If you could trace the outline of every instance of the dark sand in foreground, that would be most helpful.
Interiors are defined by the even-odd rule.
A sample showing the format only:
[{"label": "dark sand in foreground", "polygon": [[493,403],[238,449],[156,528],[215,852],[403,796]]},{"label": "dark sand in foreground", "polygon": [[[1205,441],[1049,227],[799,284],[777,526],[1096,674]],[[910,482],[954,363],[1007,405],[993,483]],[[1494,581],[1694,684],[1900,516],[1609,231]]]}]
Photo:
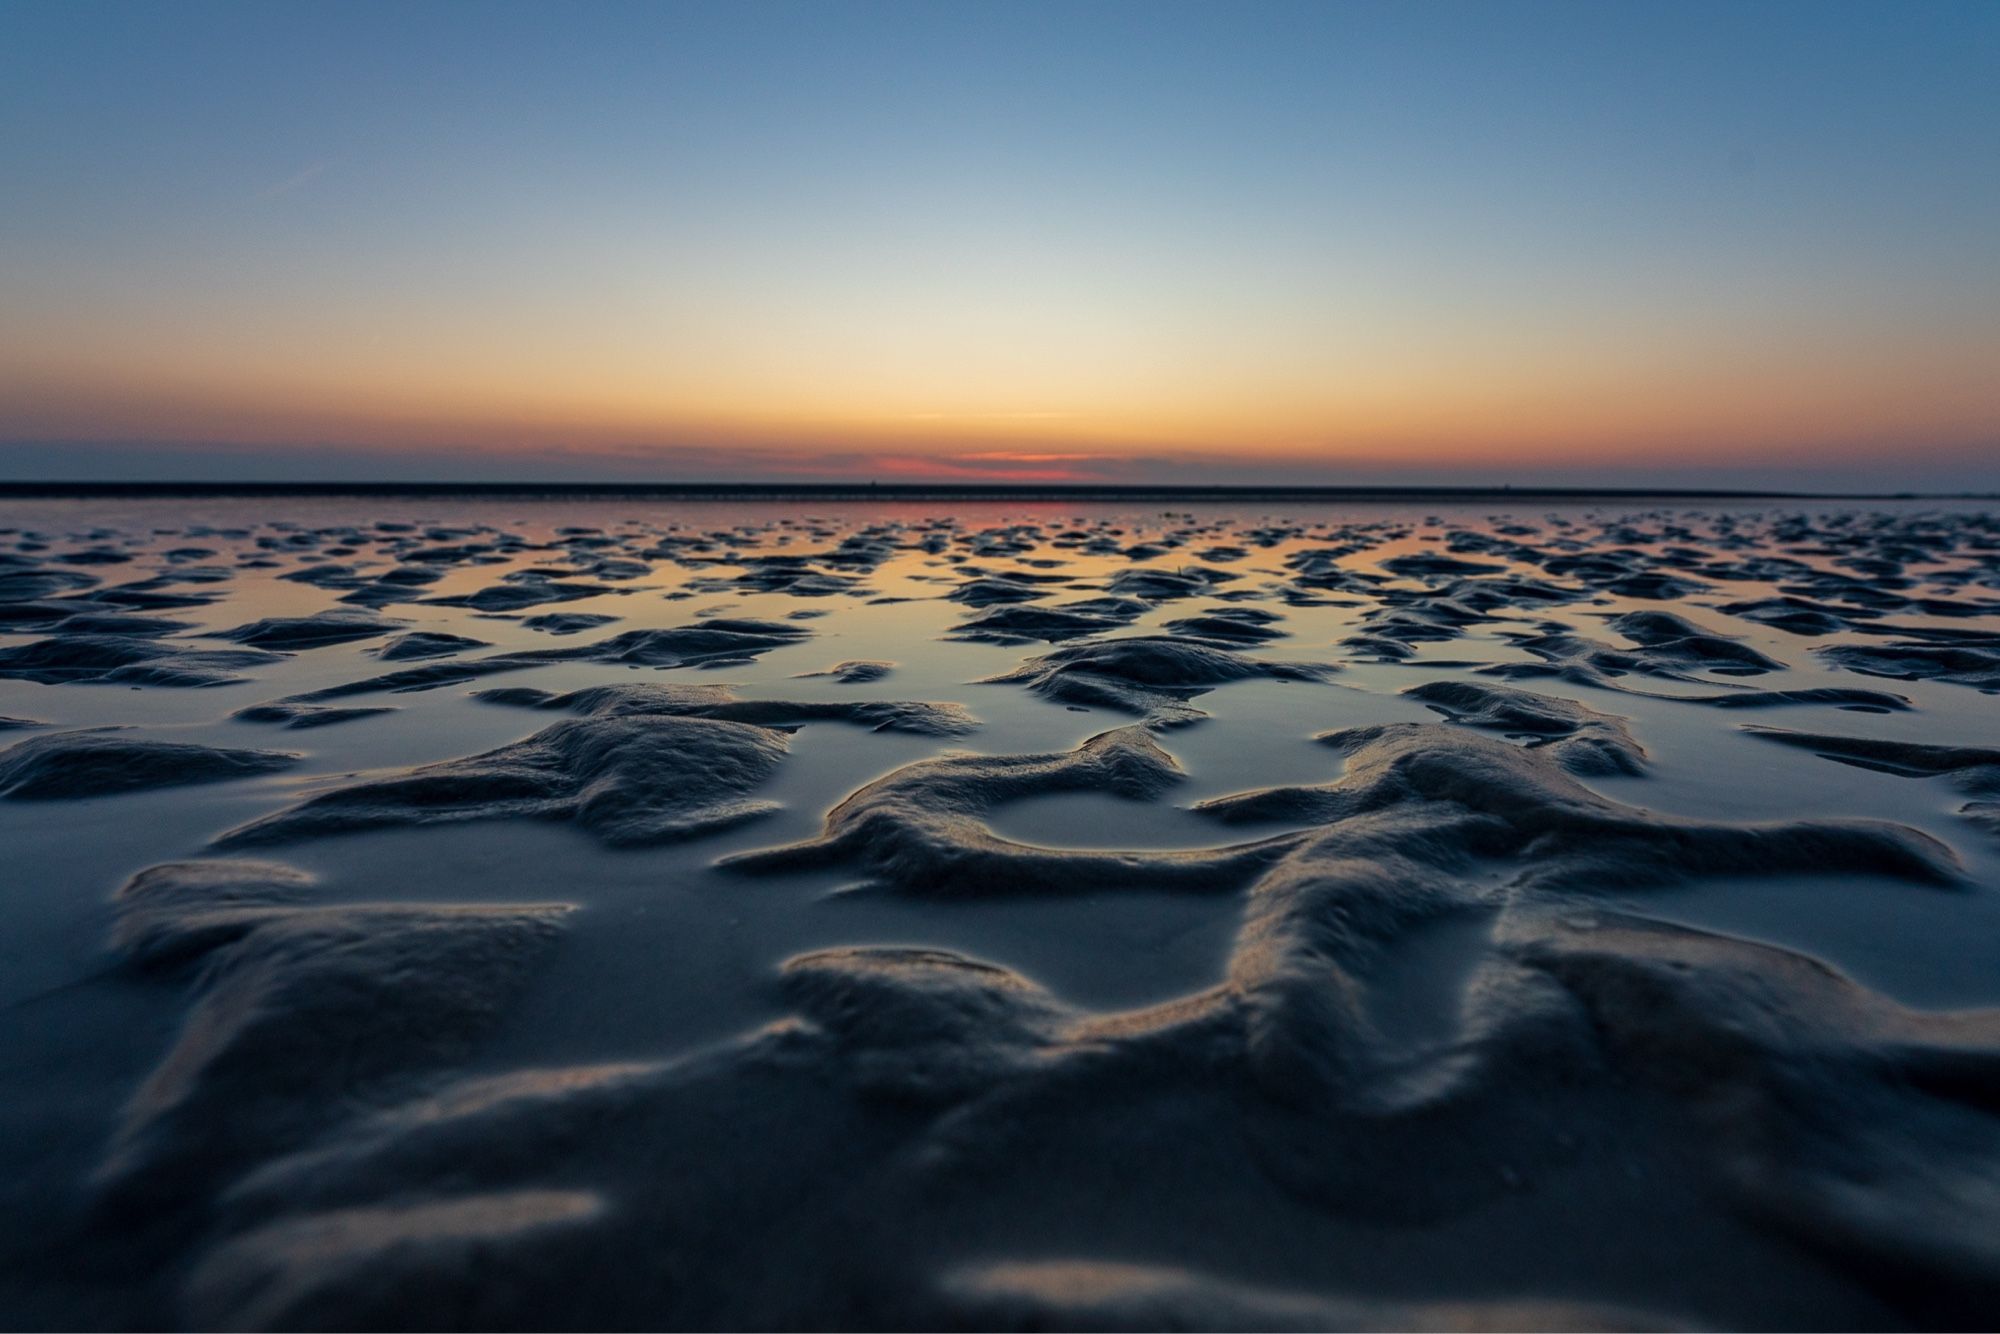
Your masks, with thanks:
[{"label": "dark sand in foreground", "polygon": [[1981,503],[1480,500],[1476,503],[661,502],[644,498],[104,498],[0,502],[0,1034],[3,1323],[15,1327],[1935,1328],[1989,1325],[2000,1301],[2000,523]]}]

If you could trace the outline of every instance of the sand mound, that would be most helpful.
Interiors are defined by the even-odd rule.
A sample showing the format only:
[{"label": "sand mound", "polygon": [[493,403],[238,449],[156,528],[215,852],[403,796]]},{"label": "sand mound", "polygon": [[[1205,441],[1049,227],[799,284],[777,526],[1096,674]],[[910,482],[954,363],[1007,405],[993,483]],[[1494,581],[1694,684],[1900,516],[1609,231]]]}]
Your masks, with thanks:
[{"label": "sand mound", "polygon": [[1001,604],[1009,604],[1036,600],[1050,596],[1052,589],[1029,581],[1003,575],[977,577],[960,585],[947,595],[949,600],[980,608]]},{"label": "sand mound", "polygon": [[72,593],[92,588],[101,582],[97,577],[78,570],[53,567],[28,557],[7,554],[0,556],[0,603],[27,603],[67,593]]},{"label": "sand mound", "polygon": [[141,739],[116,730],[58,732],[30,738],[0,752],[0,798],[16,800],[75,799],[172,786],[233,780],[270,773],[294,765],[300,757],[292,753],[236,749]]},{"label": "sand mound", "polygon": [[[1255,881],[1229,978],[1213,990],[1138,1012],[1098,1015],[1069,1006],[1011,970],[949,952],[915,948],[832,948],[792,959],[779,982],[796,1019],[686,1062],[534,1071],[469,1081],[365,1118],[261,1169],[235,1195],[226,1237],[194,1272],[188,1307],[209,1324],[357,1323],[382,1310],[487,1310],[495,1256],[534,1281],[512,1289],[507,1324],[807,1323],[838,1307],[856,1324],[897,1327],[1051,1321],[1065,1327],[1409,1325],[1444,1328],[1673,1324],[1690,1294],[1688,1266],[1786,1267],[1785,1245],[1738,1226],[1726,1251],[1656,1225],[1661,1210],[1723,1212],[1826,1254],[1887,1313],[1932,1323],[1969,1319],[1992,1299],[1991,1195],[1962,1185],[1992,1172],[2000,1017],[1906,1012],[1797,955],[1691,931],[1576,912],[1576,892],[1545,876],[1467,877],[1468,851],[1504,857],[1461,811],[1416,790],[1335,822]],[[1394,1223],[1406,1243],[1389,1265],[1426,1273],[1456,1254],[1465,1284],[1508,1292],[1627,1253],[1648,1256],[1647,1273],[1618,1279],[1647,1314],[1472,1301],[1418,1305],[1289,1293],[1240,1278],[1070,1260],[993,1263],[994,1236],[1094,1237],[1111,1254],[1177,1247],[1204,1220],[1228,1221],[1242,1259],[1305,1245],[1331,1285],[1380,1286],[1381,1251],[1341,1246],[1356,1225]],[[1661,853],[1648,881],[1694,873],[1721,827],[1700,827]],[[1587,1242],[1552,1248],[1570,1191],[1610,1200]],[[1434,750],[1511,749],[1557,791],[1567,783],[1543,754],[1427,727]],[[1510,807],[1514,855],[1530,862],[1538,821]],[[1786,1311],[1789,1289],[1758,1285],[1766,1312]],[[1467,960],[1439,967],[1440,932]],[[1162,1210],[1106,1211],[1109,1197]],[[743,1288],[745,1253],[765,1280]]]},{"label": "sand mound", "polygon": [[1785,665],[1732,637],[1721,635],[1699,626],[1675,614],[1662,611],[1632,612],[1612,619],[1610,625],[1645,650],[1650,660],[1692,668],[1750,674],[1783,670]]},{"label": "sand mound", "polygon": [[[1798,706],[1827,706],[1853,712],[1883,713],[1907,711],[1912,707],[1907,697],[1886,692],[1842,687],[1818,687],[1789,690],[1741,690],[1701,695],[1653,695],[1649,696],[1726,709],[1764,709]],[[1628,691],[1642,695],[1648,692]]]},{"label": "sand mound", "polygon": [[1210,609],[1199,614],[1166,622],[1163,628],[1170,633],[1180,637],[1229,645],[1251,645],[1284,637],[1286,632],[1276,627],[1284,619],[1278,614],[1252,607],[1223,607]]},{"label": "sand mound", "polygon": [[950,633],[954,639],[1010,645],[1037,642],[1058,642],[1121,629],[1146,611],[1148,605],[1136,599],[1107,597],[1049,607],[1002,606],[955,626]]},{"label": "sand mound", "polygon": [[1821,637],[1846,631],[1881,613],[1870,610],[1846,607],[1798,597],[1780,595],[1723,604],[1718,610],[1737,618],[1769,626],[1798,636]]},{"label": "sand mound", "polygon": [[424,598],[425,605],[465,607],[485,612],[511,612],[537,606],[583,599],[620,591],[612,585],[551,578],[529,572],[508,576],[507,581],[469,594]]},{"label": "sand mound", "polygon": [[1950,776],[1983,793],[2000,796],[2000,750],[1982,747],[1932,745],[1871,738],[1857,738],[1799,732],[1763,726],[1748,726],[1743,730],[1769,740],[1811,750],[1826,757],[1884,772],[1908,776]]},{"label": "sand mound", "polygon": [[315,881],[299,869],[275,862],[214,859],[159,864],[136,874],[115,895],[116,916],[110,948],[134,969],[151,970],[183,965],[211,949],[234,940],[305,898]]},{"label": "sand mound", "polygon": [[1429,705],[1460,725],[1496,731],[1548,749],[1549,755],[1570,772],[1580,774],[1639,774],[1645,767],[1646,753],[1621,717],[1601,712],[1574,701],[1513,688],[1458,681],[1439,681],[1412,687],[1402,693]]},{"label": "sand mound", "polygon": [[1323,681],[1337,669],[1328,664],[1267,661],[1215,645],[1161,636],[1147,636],[1093,641],[1058,649],[1027,661],[1012,671],[988,678],[983,683],[1022,683],[1032,692],[1056,702],[1086,708],[1101,707],[1144,717],[1151,726],[1180,726],[1197,721],[1205,715],[1185,702],[1221,684],[1257,678],[1296,681]]},{"label": "sand mound", "polygon": [[1525,965],[1553,977],[1584,1006],[1611,1063],[1673,1105],[1688,1132],[1706,1137],[1716,1183],[1741,1213],[1823,1253],[1915,1323],[1945,1326],[1978,1320],[2000,1295],[2000,1234],[1992,1227],[2000,1204],[2000,1096],[2000,1010],[1927,1013],[1896,1006],[1812,959],[1775,948],[1649,922],[1614,918],[1569,926],[1518,952]]},{"label": "sand mound", "polygon": [[585,613],[549,613],[525,618],[520,622],[524,627],[555,636],[562,637],[614,623],[622,619],[615,616]]},{"label": "sand mound", "polygon": [[161,687],[200,687],[232,684],[243,680],[238,671],[279,661],[279,655],[254,649],[204,651],[156,640],[117,635],[79,635],[54,637],[0,650],[0,678],[22,679],[47,684],[95,683]]},{"label": "sand mound", "polygon": [[1870,738],[1856,738],[1799,732],[1752,725],[1743,730],[1768,740],[1812,751],[1824,757],[1871,770],[1906,777],[1943,777],[1974,799],[1959,808],[1959,814],[1995,834],[2000,834],[2000,750],[1980,747],[1929,745]]},{"label": "sand mound", "polygon": [[883,679],[893,672],[895,664],[877,660],[848,660],[818,671],[798,674],[798,679],[831,678],[842,684],[864,684]]},{"label": "sand mound", "polygon": [[311,729],[396,712],[391,706],[350,707],[344,708],[275,702],[241,709],[231,716],[244,721],[280,725],[290,729]]},{"label": "sand mound", "polygon": [[1604,689],[1622,689],[1615,680],[1631,674],[1681,681],[1701,681],[1703,672],[1726,676],[1749,676],[1783,669],[1783,665],[1747,645],[1703,630],[1668,612],[1640,612],[1615,618],[1610,624],[1634,642],[1624,649],[1575,633],[1559,623],[1549,623],[1530,636],[1509,636],[1515,644],[1541,661],[1500,663],[1479,668],[1480,673],[1511,679],[1553,678]]},{"label": "sand mound", "polygon": [[1666,883],[1695,874],[1773,874],[1833,870],[1894,876],[1942,885],[1959,883],[1955,858],[1941,843],[1904,827],[1869,821],[1808,821],[1769,825],[1710,825],[1669,819],[1595,795],[1564,772],[1548,752],[1428,724],[1389,724],[1340,730],[1318,738],[1347,757],[1344,775],[1329,785],[1272,788],[1205,801],[1195,809],[1227,823],[1272,820],[1338,822],[1410,806],[1463,824],[1462,843],[1451,855],[1534,854],[1523,875],[1549,885],[1590,884],[1601,888]]},{"label": "sand mound", "polygon": [[860,725],[875,731],[892,731],[934,736],[958,736],[977,729],[979,723],[960,705],[900,701],[789,701],[741,699],[725,686],[650,683],[593,687],[560,695],[531,688],[499,688],[478,692],[476,697],[487,702],[538,709],[558,710],[597,717],[673,716],[715,718],[773,728],[791,729],[810,722],[831,721]]},{"label": "sand mound", "polygon": [[537,661],[577,661],[661,667],[689,665],[717,659],[742,660],[810,638],[812,632],[794,623],[743,618],[712,618],[686,627],[629,631],[599,642],[570,649],[538,650],[521,656]]},{"label": "sand mound", "polygon": [[1282,850],[1277,842],[1189,853],[1106,853],[1050,849],[1010,841],[993,834],[980,818],[1005,801],[1069,791],[1103,791],[1136,800],[1154,799],[1183,778],[1179,765],[1142,728],[1128,727],[1097,735],[1070,752],[1019,756],[952,756],[908,765],[858,790],[828,813],[823,835],[805,843],[733,855],[722,864],[751,872],[854,864],[876,884],[905,893],[970,897],[997,894],[1079,893],[1103,888],[1136,887],[1203,892],[1235,889]]},{"label": "sand mound", "polygon": [[990,1329],[1049,1329],[1105,1331],[1339,1331],[1620,1330],[1660,1328],[1656,1323],[1627,1313],[1552,1303],[1413,1304],[1331,1298],[1228,1281],[1181,1269],[1092,1259],[1017,1261],[973,1265],[947,1273],[940,1286],[945,1326]]},{"label": "sand mound", "polygon": [[1504,566],[1490,562],[1469,560],[1435,553],[1414,553],[1382,561],[1380,566],[1383,570],[1401,577],[1424,579],[1457,577],[1504,572]]},{"label": "sand mound", "polygon": [[480,754],[330,790],[219,837],[218,848],[266,844],[379,828],[501,818],[524,818],[571,821],[612,846],[669,842],[698,836],[768,813],[774,805],[745,796],[774,774],[786,750],[783,735],[765,727],[702,718],[636,715],[561,721],[522,741]]},{"label": "sand mound", "polygon": [[288,867],[210,862],[180,864],[144,873],[122,892],[115,943],[133,964],[202,963],[192,979],[193,1005],[175,1044],[130,1101],[97,1176],[103,1212],[155,1229],[203,1205],[219,1183],[379,1098],[408,1092],[408,1082],[459,1061],[497,1018],[557,936],[566,906],[286,906],[308,883]]},{"label": "sand mound", "polygon": [[383,636],[394,632],[402,624],[359,611],[328,611],[305,617],[267,617],[214,635],[253,647],[284,651],[293,651],[335,645]]},{"label": "sand mound", "polygon": [[156,638],[195,628],[194,623],[162,617],[115,612],[76,611],[77,604],[62,604],[54,609],[62,614],[45,624],[36,624],[33,628],[54,635],[95,635],[128,637],[146,639]]},{"label": "sand mound", "polygon": [[[191,1276],[188,1303],[192,1324],[206,1328],[254,1329],[307,1327],[338,1311],[338,1324],[351,1328],[499,1329],[515,1326],[524,1313],[524,1275],[576,1242],[588,1240],[604,1209],[601,1197],[583,1191],[523,1190],[427,1202],[337,1211],[275,1226],[219,1249]],[[440,1287],[434,1277],[441,1272],[469,1279]]]},{"label": "sand mound", "polygon": [[792,623],[739,619],[712,619],[684,627],[629,631],[585,645],[524,651],[481,658],[437,662],[303,693],[287,701],[311,703],[378,692],[419,692],[490,676],[554,663],[581,662],[662,668],[748,661],[763,653],[809,638],[812,632]]},{"label": "sand mound", "polygon": [[1346,647],[1384,662],[1413,658],[1422,644],[1450,642],[1463,638],[1470,627],[1507,619],[1516,610],[1542,608],[1583,597],[1586,591],[1513,576],[1495,576],[1482,578],[1457,578],[1418,590],[1386,588],[1371,592],[1371,599],[1379,604],[1360,615],[1359,630],[1341,641]]},{"label": "sand mound", "polygon": [[1236,572],[1195,565],[1168,570],[1155,568],[1136,568],[1120,571],[1105,586],[1112,595],[1139,599],[1150,602],[1168,601],[1210,593],[1218,586],[1239,578]]},{"label": "sand mound", "polygon": [[1969,647],[1895,642],[1882,645],[1833,644],[1816,650],[1820,657],[1840,668],[1867,675],[1970,686],[1988,692],[2000,690],[2000,653]]},{"label": "sand mound", "polygon": [[489,646],[486,641],[458,635],[429,632],[412,632],[394,638],[376,651],[376,656],[385,661],[418,660],[450,655],[469,650]]}]

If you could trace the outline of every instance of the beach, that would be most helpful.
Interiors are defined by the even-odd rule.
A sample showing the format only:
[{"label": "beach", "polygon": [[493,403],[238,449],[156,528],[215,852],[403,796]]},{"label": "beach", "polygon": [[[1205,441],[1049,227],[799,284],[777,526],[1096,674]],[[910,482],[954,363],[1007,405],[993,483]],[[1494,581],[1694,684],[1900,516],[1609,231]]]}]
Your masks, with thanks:
[{"label": "beach", "polygon": [[1596,497],[1107,499],[191,494],[0,500],[1,1247],[7,1326],[279,1328],[1946,1328],[1988,1322],[2000,1293],[2000,516],[1990,501]]}]

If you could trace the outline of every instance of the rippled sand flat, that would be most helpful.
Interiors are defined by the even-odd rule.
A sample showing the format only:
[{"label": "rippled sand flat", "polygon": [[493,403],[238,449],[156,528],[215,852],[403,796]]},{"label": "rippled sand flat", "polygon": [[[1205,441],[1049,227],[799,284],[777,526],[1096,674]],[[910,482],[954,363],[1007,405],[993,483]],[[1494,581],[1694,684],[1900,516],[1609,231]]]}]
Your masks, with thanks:
[{"label": "rippled sand flat", "polygon": [[1341,1328],[1980,1327],[2000,1308],[2000,521],[1981,505],[1196,505],[410,500],[14,501],[0,509],[1,1310],[11,1327],[798,1327]]}]

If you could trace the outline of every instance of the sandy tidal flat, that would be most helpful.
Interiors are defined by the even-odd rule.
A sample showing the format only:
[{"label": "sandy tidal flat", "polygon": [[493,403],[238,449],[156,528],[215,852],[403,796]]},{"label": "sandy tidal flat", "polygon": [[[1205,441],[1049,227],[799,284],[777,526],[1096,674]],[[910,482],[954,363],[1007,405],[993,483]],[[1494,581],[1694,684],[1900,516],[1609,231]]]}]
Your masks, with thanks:
[{"label": "sandy tidal flat", "polygon": [[324,501],[13,502],[0,515],[0,1172],[4,1322],[21,1327],[1971,1327],[2000,1309],[2000,519],[1976,505],[1413,508],[854,504]]}]

